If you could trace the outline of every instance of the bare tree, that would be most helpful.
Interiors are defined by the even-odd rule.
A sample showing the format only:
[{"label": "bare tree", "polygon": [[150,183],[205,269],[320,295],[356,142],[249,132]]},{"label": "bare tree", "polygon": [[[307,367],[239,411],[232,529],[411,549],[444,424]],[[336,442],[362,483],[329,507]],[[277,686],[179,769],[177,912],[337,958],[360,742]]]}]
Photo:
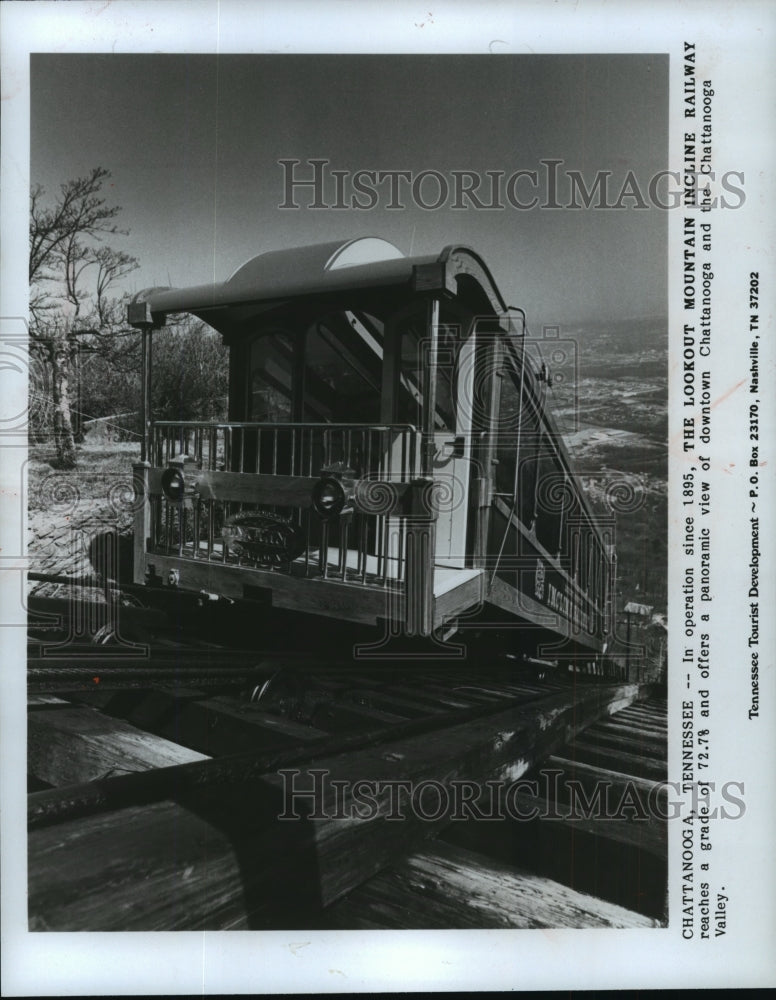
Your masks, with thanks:
[{"label": "bare tree", "polygon": [[96,265],[95,292],[94,302],[98,320],[101,327],[114,327],[119,323],[123,323],[124,311],[118,312],[120,304],[109,293],[113,284],[133,271],[138,267],[137,259],[122,251],[118,251],[110,247],[104,246],[92,252],[91,262]]},{"label": "bare tree", "polygon": [[155,334],[154,355],[153,409],[158,419],[181,420],[223,420],[227,417],[228,373],[228,349],[223,345],[220,335],[204,323],[188,314],[176,318],[164,329]]},{"label": "bare tree", "polygon": [[[107,237],[127,234],[114,223],[121,208],[108,205],[102,194],[103,183],[110,177],[109,171],[97,166],[87,176],[62,183],[57,201],[48,205],[43,188],[36,186],[31,193],[29,262],[31,333],[33,343],[50,367],[55,439],[58,462],[63,467],[74,467],[76,460],[70,399],[70,378],[76,362],[79,337],[86,333],[98,338],[121,322],[116,304],[109,294],[111,287],[138,266],[136,258],[100,243]],[[87,271],[95,283],[90,287],[86,281]]]}]

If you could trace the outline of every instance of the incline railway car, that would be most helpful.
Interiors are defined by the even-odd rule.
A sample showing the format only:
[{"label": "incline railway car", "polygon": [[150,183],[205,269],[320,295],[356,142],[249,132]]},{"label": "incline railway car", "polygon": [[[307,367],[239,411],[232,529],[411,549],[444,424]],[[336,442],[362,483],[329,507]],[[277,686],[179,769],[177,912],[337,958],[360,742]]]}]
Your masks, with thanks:
[{"label": "incline railway car", "polygon": [[[221,284],[140,292],[128,306],[128,319],[143,337],[143,452],[136,468],[135,582],[374,626],[384,634],[444,640],[464,625],[507,629],[514,654],[601,664],[612,627],[613,558],[610,542],[580,488],[555,425],[545,409],[547,375],[529,360],[522,310],[508,310],[484,261],[466,246],[448,246],[439,255],[408,258],[387,242],[370,238],[263,253],[249,261]],[[158,421],[150,413],[153,334],[175,313],[193,313],[219,332],[229,348],[229,410],[226,422]]]}]

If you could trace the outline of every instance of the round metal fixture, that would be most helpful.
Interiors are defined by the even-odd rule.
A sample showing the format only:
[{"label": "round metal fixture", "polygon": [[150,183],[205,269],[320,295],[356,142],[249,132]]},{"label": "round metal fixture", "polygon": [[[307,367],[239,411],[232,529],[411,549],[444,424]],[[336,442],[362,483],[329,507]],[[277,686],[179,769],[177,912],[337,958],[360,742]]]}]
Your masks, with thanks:
[{"label": "round metal fixture", "polygon": [[338,516],[342,511],[345,505],[347,497],[341,481],[331,476],[324,476],[314,486],[312,496],[313,508],[320,517],[326,519]]}]

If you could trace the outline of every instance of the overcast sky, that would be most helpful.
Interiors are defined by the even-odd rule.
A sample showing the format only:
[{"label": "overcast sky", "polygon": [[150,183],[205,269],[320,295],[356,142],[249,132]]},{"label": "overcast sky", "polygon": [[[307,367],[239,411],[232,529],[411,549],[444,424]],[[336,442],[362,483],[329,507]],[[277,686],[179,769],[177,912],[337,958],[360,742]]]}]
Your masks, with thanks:
[{"label": "overcast sky", "polygon": [[[60,183],[100,165],[112,172],[107,198],[122,207],[120,224],[131,232],[119,245],[141,260],[128,289],[170,284],[178,286],[225,279],[246,259],[265,250],[363,235],[383,236],[405,253],[433,253],[449,243],[467,243],[483,255],[508,302],[525,308],[533,324],[666,315],[666,211],[634,209],[632,198],[625,210],[452,209],[452,194],[444,207],[429,212],[414,206],[407,190],[404,210],[390,210],[387,185],[380,188],[380,204],[372,210],[283,210],[283,158],[328,158],[330,170],[437,170],[449,178],[452,170],[494,171],[541,170],[541,159],[563,159],[560,171],[579,170],[590,187],[598,170],[612,171],[610,201],[614,201],[630,169],[646,196],[650,177],[667,166],[668,63],[666,56],[305,56],[65,55],[32,56],[31,115],[31,181],[54,193]],[[433,180],[421,189],[428,203],[437,195]],[[517,193],[527,202],[533,193],[522,181]],[[305,207],[312,195],[300,190],[295,199]],[[326,201],[335,201],[333,181]],[[568,201],[565,186],[558,201]]]}]

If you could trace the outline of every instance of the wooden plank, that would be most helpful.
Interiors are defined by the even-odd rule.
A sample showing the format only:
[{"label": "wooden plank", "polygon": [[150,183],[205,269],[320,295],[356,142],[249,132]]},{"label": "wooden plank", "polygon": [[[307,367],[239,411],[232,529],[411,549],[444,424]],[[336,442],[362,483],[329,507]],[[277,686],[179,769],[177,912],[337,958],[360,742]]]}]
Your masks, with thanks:
[{"label": "wooden plank", "polygon": [[659,742],[666,746],[666,730],[662,731],[639,726],[616,722],[620,715],[614,717],[608,722],[597,724],[596,729],[606,733],[617,734],[628,736],[634,739],[643,738],[647,741]]},{"label": "wooden plank", "polygon": [[[486,776],[513,782],[595,717],[623,706],[638,696],[637,684],[566,690],[494,715],[352,753],[316,760],[294,771],[292,790],[303,794],[320,782],[317,799],[292,800],[300,819],[277,820],[289,805],[286,784],[293,778],[276,774],[232,785],[216,785],[176,794],[175,800],[103,813],[32,830],[28,841],[30,926],[55,930],[222,929],[229,927],[294,927],[304,923],[310,908],[329,904],[414,848],[449,818],[443,814],[435,823],[405,807],[404,822],[385,821],[398,808],[392,794],[374,795],[374,815],[366,817],[357,810],[373,807],[358,798],[357,782],[406,781],[413,789],[430,779],[482,781]],[[278,912],[278,906],[299,907],[301,912]]]},{"label": "wooden plank", "polygon": [[[543,766],[543,770],[564,772],[556,779],[548,777],[549,789],[539,780],[537,796],[522,790],[517,796],[521,816],[531,816],[537,809],[542,823],[562,823],[599,838],[626,844],[648,851],[660,860],[667,857],[667,822],[665,817],[671,814],[665,785],[637,776],[584,764],[561,756],[551,756]],[[546,794],[555,790],[559,793],[557,801]],[[608,813],[619,818],[601,819],[600,815]]]},{"label": "wooden plank", "polygon": [[667,719],[663,716],[656,716],[651,714],[624,712],[617,715],[617,722],[626,725],[635,725],[659,731],[665,731],[667,728]]},{"label": "wooden plank", "polygon": [[600,728],[602,732],[606,732],[610,735],[620,735],[630,738],[637,738],[642,739],[646,742],[651,742],[662,745],[664,748],[667,744],[667,731],[654,730],[627,724],[612,723]]},{"label": "wooden plank", "polygon": [[667,773],[667,764],[665,760],[655,760],[621,750],[611,750],[601,747],[594,742],[583,738],[574,741],[568,752],[574,755],[574,759],[597,766],[606,768],[611,767],[624,770],[633,775],[659,780],[665,780]]},{"label": "wooden plank", "polygon": [[598,725],[594,725],[585,731],[585,739],[590,743],[605,749],[622,750],[654,760],[667,761],[667,740],[655,738],[646,738],[642,735],[631,735],[626,732],[611,732]]},{"label": "wooden plank", "polygon": [[[494,801],[489,789],[478,804],[484,815],[501,815],[516,839],[524,823],[538,823],[548,834],[560,828],[584,833],[605,841],[611,841],[649,852],[658,860],[665,861],[667,854],[667,816],[671,815],[666,786],[662,783],[612,770],[586,765],[563,756],[552,755],[537,769],[526,775],[525,784]],[[484,851],[493,823],[474,824],[482,832],[482,843],[476,846]],[[466,839],[469,846],[476,845],[476,833]],[[532,790],[527,781],[535,782]]]},{"label": "wooden plank", "polygon": [[[657,817],[642,819],[624,815],[620,818],[609,820],[585,816],[569,802],[559,801],[549,803],[543,796],[534,796],[529,793],[519,792],[516,797],[521,815],[528,816],[536,814],[540,823],[564,823],[567,828],[607,841],[612,841],[647,851],[659,859],[665,859],[667,854],[667,822]],[[550,813],[554,814],[552,819],[540,819]]]},{"label": "wooden plank", "polygon": [[618,714],[618,721],[626,722],[633,722],[647,726],[652,728],[663,729],[667,727],[666,711],[656,712],[638,708],[631,708]]},{"label": "wooden plank", "polygon": [[612,782],[616,787],[623,787],[630,782],[639,792],[648,796],[650,793],[657,794],[660,802],[666,804],[666,789],[661,781],[630,774],[620,770],[601,767],[570,759],[567,755],[569,748],[565,746],[562,751],[549,756],[545,764],[546,767],[561,770],[567,775],[584,781],[591,789],[595,782],[604,781]]},{"label": "wooden plank", "polygon": [[436,841],[396,866],[382,872],[324,911],[322,922],[326,928],[350,929],[557,928],[620,928],[661,926],[658,921],[614,904],[574,890],[556,881],[495,861],[475,852],[440,841]]},{"label": "wooden plank", "polygon": [[67,700],[54,695],[46,694],[29,694],[27,700],[27,710],[41,708],[46,708],[50,706],[59,706],[68,704]]},{"label": "wooden plank", "polygon": [[638,721],[627,719],[620,719],[618,716],[612,720],[612,724],[627,730],[631,732],[642,733],[647,736],[661,739],[665,741],[667,736],[667,726],[657,726]]},{"label": "wooden plank", "polygon": [[469,609],[482,603],[484,599],[485,579],[483,573],[466,581],[460,585],[452,588],[434,599],[434,627],[439,627]]},{"label": "wooden plank", "polygon": [[142,731],[123,721],[106,716],[93,708],[65,705],[48,711],[35,711],[28,714],[28,732],[27,765],[29,773],[53,786],[75,784],[126,772],[141,771],[158,767],[167,767],[199,760],[207,760],[206,756]]}]

